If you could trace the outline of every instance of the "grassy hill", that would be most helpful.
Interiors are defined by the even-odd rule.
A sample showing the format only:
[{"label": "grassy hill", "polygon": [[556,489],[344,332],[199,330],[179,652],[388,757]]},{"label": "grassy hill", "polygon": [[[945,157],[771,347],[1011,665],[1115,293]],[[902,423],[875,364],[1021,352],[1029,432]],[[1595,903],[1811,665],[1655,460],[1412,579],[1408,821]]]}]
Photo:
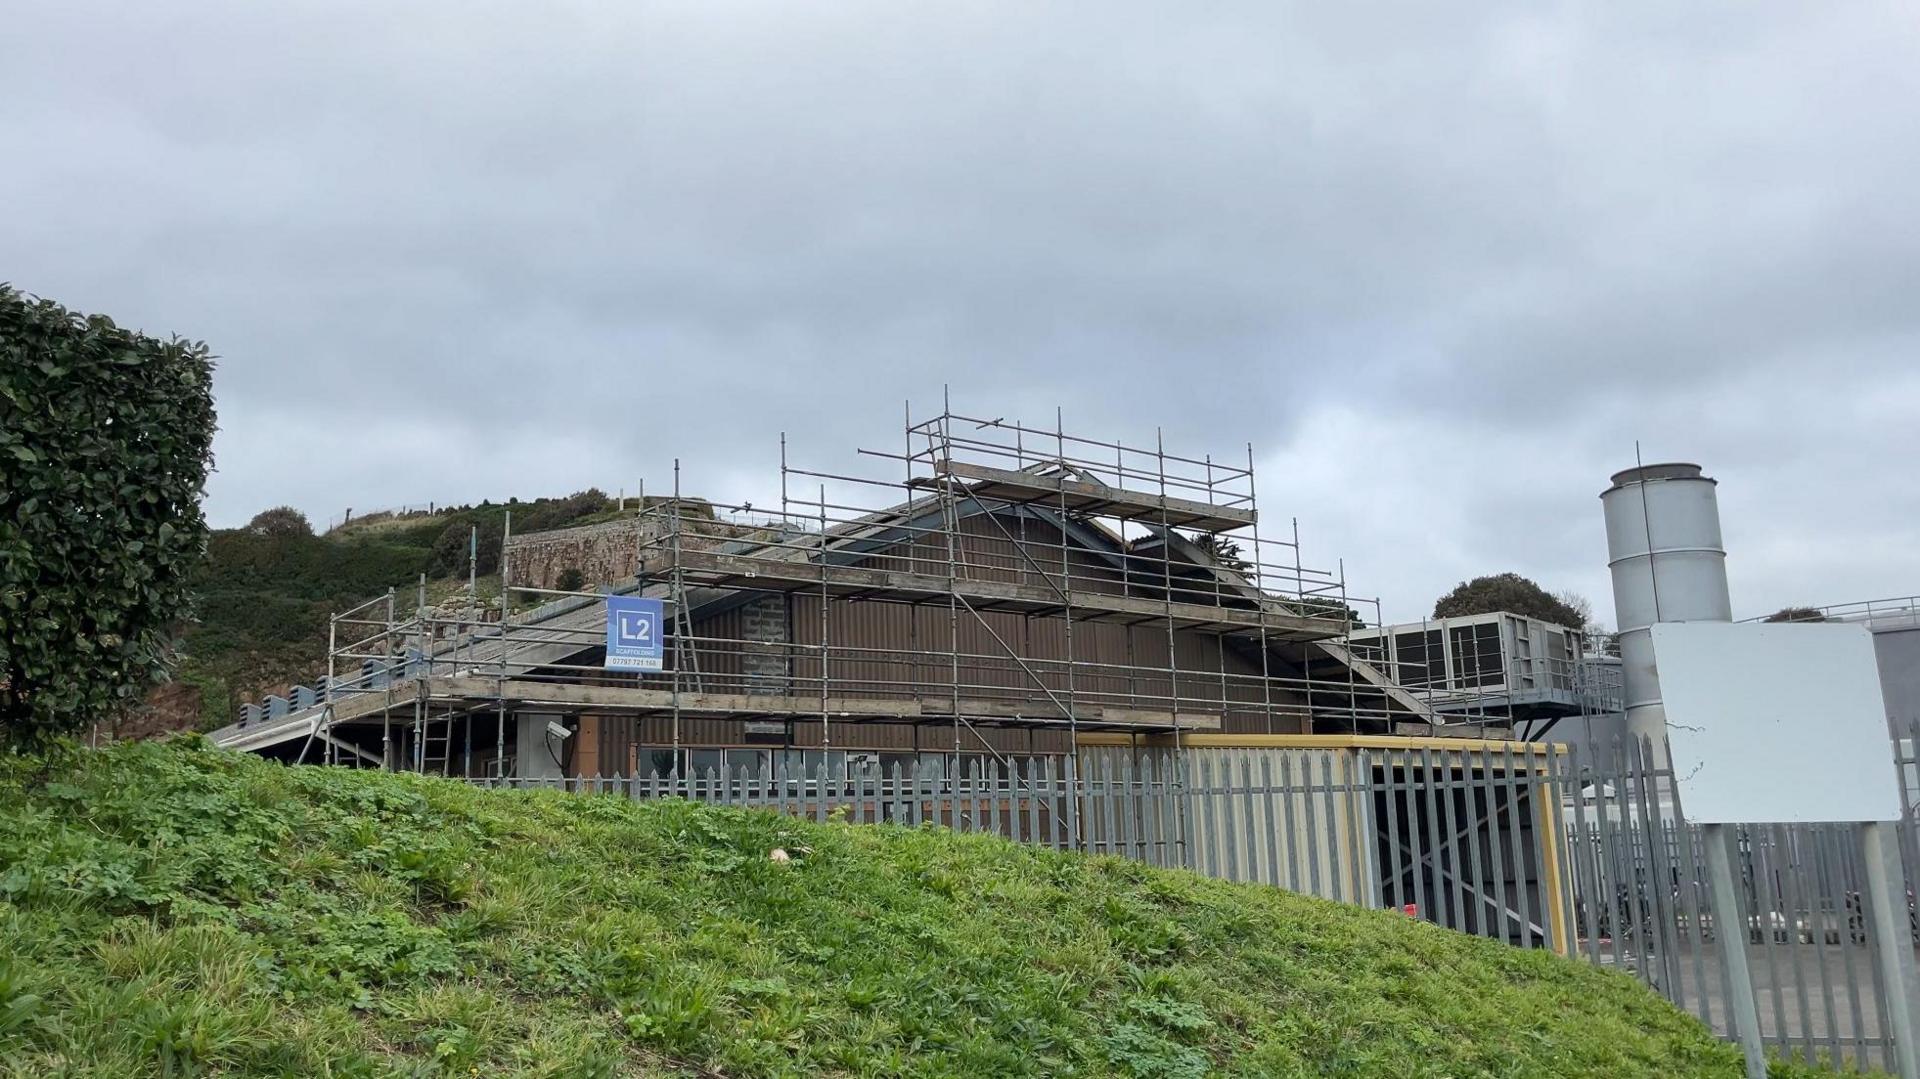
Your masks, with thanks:
[{"label": "grassy hill", "polygon": [[0,1073],[23,1075],[1052,1076],[1712,1076],[1742,1075],[1737,1053],[1627,978],[1382,913],[1105,858],[1084,858],[936,829],[813,824],[744,810],[563,795],[483,792],[442,779],[275,765],[182,740],[80,752],[54,765],[0,757]]}]

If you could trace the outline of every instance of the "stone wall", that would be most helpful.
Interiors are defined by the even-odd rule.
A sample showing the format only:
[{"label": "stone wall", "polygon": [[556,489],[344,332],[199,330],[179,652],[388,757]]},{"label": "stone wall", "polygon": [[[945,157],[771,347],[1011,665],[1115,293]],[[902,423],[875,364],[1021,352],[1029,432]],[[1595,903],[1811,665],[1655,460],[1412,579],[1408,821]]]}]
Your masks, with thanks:
[{"label": "stone wall", "polygon": [[[511,586],[557,589],[560,575],[568,568],[578,568],[584,577],[584,590],[631,582],[637,573],[640,544],[650,545],[649,557],[661,556],[665,549],[660,542],[674,525],[669,515],[651,514],[588,525],[515,535],[508,542],[506,552]],[[770,540],[774,536],[765,526],[736,524],[691,515],[681,520],[683,550],[708,549],[730,540]]]},{"label": "stone wall", "polygon": [[762,595],[741,608],[743,648],[742,661],[747,693],[754,695],[781,695],[789,692],[790,674],[790,649],[783,647],[791,641],[787,597],[783,595]]},{"label": "stone wall", "polygon": [[513,536],[505,546],[510,585],[539,588],[557,588],[560,576],[569,568],[576,568],[583,574],[587,591],[597,585],[616,584],[631,581],[636,573],[639,544],[657,529],[653,520],[626,518],[596,524]]}]

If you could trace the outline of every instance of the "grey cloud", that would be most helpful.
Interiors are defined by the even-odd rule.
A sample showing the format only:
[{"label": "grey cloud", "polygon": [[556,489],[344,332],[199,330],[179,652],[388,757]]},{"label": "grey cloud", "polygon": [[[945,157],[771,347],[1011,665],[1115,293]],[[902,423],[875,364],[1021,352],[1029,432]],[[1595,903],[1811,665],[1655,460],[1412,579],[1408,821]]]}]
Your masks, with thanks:
[{"label": "grey cloud", "polygon": [[678,455],[694,488],[757,501],[775,495],[778,431],[812,464],[849,471],[854,445],[894,447],[902,400],[930,407],[948,382],[966,410],[1069,426],[1239,460],[1250,440],[1263,460],[1263,498],[1407,615],[1460,577],[1514,566],[1607,603],[1594,495],[1640,437],[1656,455],[1698,458],[1725,481],[1737,590],[1758,604],[1909,590],[1920,572],[1910,541],[1920,490],[1875,478],[1920,443],[1896,417],[1920,403],[1911,379],[1920,229],[1906,208],[1919,156],[1912,20],[1897,3],[1771,10],[1733,4],[1478,7],[1227,4],[1176,12],[1162,5],[179,3],[28,3],[0,45],[3,276],[26,288],[151,329],[207,338],[222,355],[220,465],[209,508],[225,524],[290,498],[321,518],[353,506],[664,483]]}]

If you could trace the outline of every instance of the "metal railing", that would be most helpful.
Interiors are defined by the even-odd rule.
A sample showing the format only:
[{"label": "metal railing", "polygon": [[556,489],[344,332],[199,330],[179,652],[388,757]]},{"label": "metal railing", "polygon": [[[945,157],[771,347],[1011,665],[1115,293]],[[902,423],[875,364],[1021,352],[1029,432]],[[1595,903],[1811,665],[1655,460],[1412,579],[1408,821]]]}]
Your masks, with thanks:
[{"label": "metal railing", "polygon": [[[1786,612],[1794,612],[1780,621],[1799,621],[1856,622],[1871,625],[1877,622],[1895,622],[1905,625],[1920,624],[1920,596],[1906,596],[1875,599],[1815,607],[1787,608]],[[1743,619],[1747,623],[1773,620],[1776,616],[1771,614]]]}]

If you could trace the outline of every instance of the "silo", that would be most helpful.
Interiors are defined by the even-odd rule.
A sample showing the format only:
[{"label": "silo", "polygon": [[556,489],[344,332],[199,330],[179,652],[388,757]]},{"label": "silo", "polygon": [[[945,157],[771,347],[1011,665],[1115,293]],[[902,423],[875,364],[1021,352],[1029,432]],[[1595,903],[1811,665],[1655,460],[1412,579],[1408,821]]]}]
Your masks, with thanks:
[{"label": "silo", "polygon": [[1642,466],[1616,473],[1602,497],[1623,672],[1626,730],[1632,735],[1658,738],[1665,735],[1665,718],[1650,629],[1655,622],[1730,621],[1731,613],[1715,484],[1696,464],[1667,463]]}]

